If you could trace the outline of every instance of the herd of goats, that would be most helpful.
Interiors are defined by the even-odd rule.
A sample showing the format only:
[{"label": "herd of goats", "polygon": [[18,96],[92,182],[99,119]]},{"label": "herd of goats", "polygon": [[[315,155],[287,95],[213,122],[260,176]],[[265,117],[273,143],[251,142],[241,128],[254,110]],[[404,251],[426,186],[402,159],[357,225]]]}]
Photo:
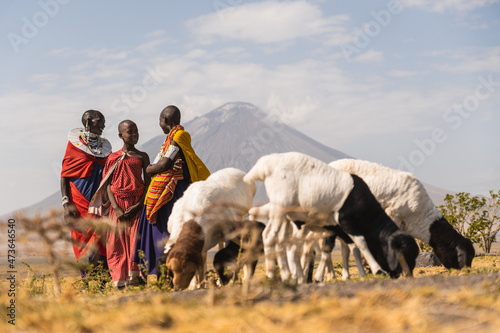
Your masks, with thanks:
[{"label": "herd of goats", "polygon": [[[419,249],[415,238],[431,246],[445,268],[462,268],[471,264],[475,254],[472,243],[457,232],[446,220],[431,200],[422,183],[411,174],[365,161],[344,158],[328,164],[301,153],[291,152],[262,156],[247,174],[238,169],[228,168],[217,171],[206,180],[193,183],[175,204],[168,222],[170,237],[157,264],[165,263],[172,276],[174,290],[194,289],[204,281],[207,252],[218,244],[226,244],[214,257],[214,267],[225,285],[235,275],[227,271],[237,262],[244,270],[244,279],[251,279],[259,254],[264,254],[266,276],[275,278],[277,262],[281,279],[302,284],[310,279],[315,254],[320,254],[320,260],[314,276],[314,281],[322,281],[327,268],[333,273],[331,253],[336,236],[340,240],[342,252],[342,279],[349,279],[349,256],[352,251],[361,276],[365,275],[360,254],[364,256],[373,274],[387,274],[393,278],[412,275]],[[252,207],[256,189],[256,180],[264,183],[269,203],[259,207]]]}]

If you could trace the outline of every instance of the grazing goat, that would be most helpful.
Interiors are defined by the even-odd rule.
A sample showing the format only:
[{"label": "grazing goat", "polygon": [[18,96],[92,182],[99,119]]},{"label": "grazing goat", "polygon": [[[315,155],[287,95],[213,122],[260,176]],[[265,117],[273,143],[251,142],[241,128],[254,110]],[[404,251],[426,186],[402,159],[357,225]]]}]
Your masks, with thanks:
[{"label": "grazing goat", "polygon": [[255,269],[258,262],[258,257],[263,253],[262,232],[266,226],[263,223],[255,221],[246,221],[239,235],[235,238],[226,243],[226,246],[215,254],[213,266],[219,275],[221,283],[225,286],[234,276],[235,280],[242,264],[244,269],[244,275],[243,280],[246,281],[254,275]]},{"label": "grazing goat", "polygon": [[[319,240],[317,244],[315,244],[320,253],[320,259],[314,278],[314,282],[323,282],[326,267],[333,273],[333,267],[331,255],[337,236],[339,239],[341,244],[342,256],[342,279],[347,281],[350,277],[349,266],[349,255],[352,250],[353,253],[360,277],[366,276],[362,261],[360,252],[352,240],[338,224],[334,226],[329,226],[324,228],[328,230],[333,234]],[[303,263],[311,262],[313,260],[311,252],[306,250],[303,257]]]},{"label": "grazing goat", "polygon": [[207,251],[231,235],[236,229],[241,228],[244,218],[251,207],[255,193],[255,185],[243,182],[244,172],[233,168],[226,168],[214,173],[204,181],[196,182],[190,185],[181,198],[174,204],[173,209],[168,221],[168,229],[170,237],[165,246],[167,268],[173,272],[174,290],[184,290],[191,283],[190,288],[194,288],[197,282],[201,283],[204,278]]},{"label": "grazing goat", "polygon": [[[322,283],[324,276],[326,268],[334,275],[334,269],[331,259],[331,255],[337,236],[340,239],[342,248],[342,257],[343,261],[342,274],[342,279],[347,280],[350,276],[348,263],[350,250],[354,253],[357,266],[361,276],[366,276],[363,266],[359,250],[355,245],[352,240],[343,230],[339,225],[330,226],[312,231],[306,232],[300,229],[305,223],[301,221],[291,221],[295,223],[295,227],[292,223],[292,231],[291,239],[287,240],[288,246],[287,251],[287,255],[289,262],[294,263],[293,256],[295,256],[303,243],[304,251],[301,260],[301,265],[308,282],[312,282],[312,271],[314,264],[313,252],[318,251],[321,257],[318,267],[314,276],[314,281]],[[254,220],[258,219],[268,221],[269,217],[270,203],[257,207],[252,207],[249,211],[249,219]],[[292,278],[297,278],[297,276],[292,275]],[[292,242],[292,247],[289,246]]]},{"label": "grazing goat", "polygon": [[[300,153],[292,152],[280,154],[272,154],[261,157],[244,178],[245,182],[253,185],[256,180],[264,181],[267,194],[270,200],[269,207],[269,221],[263,233],[264,250],[266,259],[266,273],[271,279],[274,275],[274,256],[276,256],[281,273],[282,280],[287,280],[291,273],[285,253],[286,237],[292,234],[290,221],[304,221],[306,230],[317,230],[325,226],[332,226],[339,224],[352,239],[368,262],[373,274],[387,272],[395,278],[403,271],[405,275],[411,276],[419,250],[415,241],[412,237],[398,229],[395,223],[389,218],[361,178],[339,171],[316,159]],[[305,280],[299,258],[295,256],[292,268],[299,284]]]},{"label": "grazing goat", "polygon": [[194,221],[189,221],[183,224],[183,225],[175,246],[174,245],[168,254],[166,262],[167,267],[173,274],[172,280],[175,290],[183,290],[189,287],[189,285],[194,275],[197,274],[198,281],[202,281],[204,278],[204,271],[199,267],[204,267],[204,260],[202,254],[205,243],[203,237],[200,237],[203,231],[200,225]]},{"label": "grazing goat", "polygon": [[[286,233],[282,237],[286,239],[286,246],[281,250],[285,251],[288,258],[287,262],[291,267],[292,279],[297,279],[301,284],[303,281],[304,275],[301,274],[297,275],[297,272],[303,268],[299,259],[299,255],[306,244],[309,244],[315,241],[308,238],[312,232],[301,227],[305,224],[303,221],[299,221],[287,220]],[[265,222],[264,227],[269,223],[270,203],[260,206],[251,208],[248,213],[250,221],[255,221],[258,219]],[[274,260],[269,259],[269,263],[266,259],[266,265],[274,265]],[[318,230],[322,232],[326,232],[323,228]],[[303,272],[307,275],[306,271]]]},{"label": "grazing goat", "polygon": [[366,161],[350,159],[340,159],[329,164],[338,170],[354,174],[362,178],[368,186],[375,197],[385,211],[398,226],[402,230],[414,237],[430,245],[443,265],[447,268],[457,268],[470,267],[475,254],[474,248],[471,241],[459,234],[448,222],[434,204],[428,195],[422,183],[410,173],[389,168],[376,163]]}]

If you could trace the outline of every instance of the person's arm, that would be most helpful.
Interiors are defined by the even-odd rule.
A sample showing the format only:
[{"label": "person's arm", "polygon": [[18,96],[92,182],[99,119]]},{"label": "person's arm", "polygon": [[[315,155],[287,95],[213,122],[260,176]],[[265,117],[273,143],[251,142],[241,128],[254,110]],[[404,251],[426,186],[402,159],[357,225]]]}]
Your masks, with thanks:
[{"label": "person's arm", "polygon": [[179,145],[174,141],[169,145],[173,148],[169,148],[166,155],[159,161],[156,164],[148,165],[146,169],[146,172],[149,176],[166,171],[166,170],[173,169],[174,165],[175,158],[177,155],[180,149]]},{"label": "person's arm", "polygon": [[69,178],[65,177],[61,177],[60,185],[61,189],[61,193],[63,198],[66,197],[67,199],[68,200],[63,203],[64,213],[64,217],[65,219],[74,218],[78,217],[79,213],[78,210],[75,205],[72,201],[70,194],[70,191]]},{"label": "person's arm", "polygon": [[[149,157],[147,153],[144,153],[145,157],[144,155],[143,172],[143,177],[146,190],[149,186],[151,181],[151,177],[147,172],[146,170],[148,165],[150,165],[150,161]],[[144,195],[145,197],[145,194]]]},{"label": "person's arm", "polygon": [[122,208],[117,204],[115,197],[111,189],[111,184],[107,186],[107,192],[109,200],[117,217],[120,221],[128,219],[124,216],[124,212]]}]

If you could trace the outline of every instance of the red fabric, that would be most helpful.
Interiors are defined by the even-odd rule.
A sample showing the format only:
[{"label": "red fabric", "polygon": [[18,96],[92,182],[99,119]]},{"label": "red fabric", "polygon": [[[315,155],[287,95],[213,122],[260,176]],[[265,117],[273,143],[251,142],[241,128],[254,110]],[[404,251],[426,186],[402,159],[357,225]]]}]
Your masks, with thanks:
[{"label": "red fabric", "polygon": [[[120,223],[112,206],[109,213],[109,218],[117,223],[107,233],[106,251],[107,261],[110,272],[113,282],[123,282],[127,280],[130,271],[139,271],[138,263],[133,263],[137,232],[140,216],[140,211],[132,218],[128,221]],[[111,185],[111,190],[113,193],[117,204],[124,211],[139,201],[144,190],[144,183],[142,180],[142,161],[137,158],[133,157],[127,155],[117,166],[113,174]],[[104,175],[122,153],[121,150],[110,155],[104,171]]]},{"label": "red fabric", "polygon": [[[126,155],[122,161],[117,166],[113,174],[111,182],[111,189],[114,194],[122,198],[133,197],[140,197],[144,190],[144,183],[142,179],[142,173],[143,169],[141,160],[132,156]],[[103,171],[103,178],[105,177],[108,171],[122,154],[122,149],[109,155],[106,165]]]},{"label": "red fabric", "polygon": [[61,177],[76,178],[84,178],[90,176],[93,168],[93,162],[97,162],[102,166],[104,166],[106,162],[106,158],[98,158],[84,152],[75,146],[69,141],[67,147],[63,160],[62,165]]},{"label": "red fabric", "polygon": [[[106,162],[106,158],[97,158],[86,153],[77,148],[70,142],[68,142],[67,148],[63,159],[61,177],[74,178],[84,178],[90,176],[93,168],[93,163],[96,162],[103,166]],[[100,255],[106,255],[106,250],[95,231],[91,229],[84,231],[71,229],[71,235],[73,246],[73,250],[77,261],[95,244]],[[89,201],[84,197],[73,183],[69,181],[70,185],[70,198],[77,208],[81,217],[99,218],[95,215],[88,213]]]},{"label": "red fabric", "polygon": [[[113,282],[126,281],[130,271],[139,271],[139,267],[137,263],[133,262],[137,232],[140,216],[140,210],[132,220],[124,222],[119,222],[115,212],[111,206],[109,216],[116,224],[107,232],[106,252],[107,262]],[[123,210],[138,202],[136,198],[125,198],[127,199],[116,198],[116,202]]]}]

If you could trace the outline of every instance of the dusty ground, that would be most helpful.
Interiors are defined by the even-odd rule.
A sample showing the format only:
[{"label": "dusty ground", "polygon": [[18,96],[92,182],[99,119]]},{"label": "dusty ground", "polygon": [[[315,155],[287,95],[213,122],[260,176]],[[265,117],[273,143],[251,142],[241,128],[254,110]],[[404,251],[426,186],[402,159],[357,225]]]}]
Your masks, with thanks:
[{"label": "dusty ground", "polygon": [[[356,269],[352,267],[353,278],[349,281],[341,281],[337,270],[337,278],[320,284],[289,285],[263,279],[263,266],[259,265],[257,275],[250,285],[235,284],[224,287],[193,291],[169,292],[150,286],[143,288],[136,287],[121,291],[111,288],[100,294],[83,293],[75,284],[78,279],[78,272],[69,265],[63,270],[62,295],[57,297],[53,294],[51,277],[43,278],[50,271],[45,259],[38,256],[18,258],[18,273],[16,302],[17,308],[17,322],[15,327],[8,325],[5,319],[0,322],[0,332],[147,332],[161,332],[166,330],[180,332],[311,332],[316,333],[337,331],[366,332],[500,332],[500,256],[475,257],[472,269],[446,271],[443,267],[415,268],[415,278],[393,280],[383,277],[358,278]],[[3,275],[7,270],[0,264],[0,306],[7,306],[7,284]],[[340,251],[335,251],[334,264],[340,264]],[[44,285],[41,292],[34,287],[33,280]],[[494,252],[498,252],[500,246],[496,245]]]},{"label": "dusty ground", "polygon": [[[489,273],[487,274],[472,274],[452,276],[433,275],[413,278],[392,280],[373,277],[358,281],[342,281],[338,280],[333,282],[316,283],[297,286],[286,286],[279,283],[259,287],[251,286],[248,296],[252,303],[265,302],[271,302],[275,304],[281,304],[292,301],[310,300],[312,298],[321,298],[340,297],[353,298],[366,291],[384,291],[397,289],[402,292],[427,289],[430,293],[432,291],[448,293],[466,289],[476,290],[479,294],[492,288],[498,288],[497,292],[500,291],[500,273]],[[192,301],[205,300],[209,297],[214,297],[217,302],[224,303],[226,296],[234,297],[232,292],[241,292],[241,286],[228,286],[223,289],[215,290],[201,290],[172,293],[172,298],[177,300]]]},{"label": "dusty ground", "polygon": [[[416,278],[392,280],[382,277],[357,278],[353,268],[354,277],[351,281],[332,280],[321,284],[289,285],[262,279],[262,268],[249,286],[237,284],[220,288],[209,288],[204,290],[177,292],[161,291],[156,288],[130,288],[122,292],[112,288],[101,294],[87,294],[74,287],[75,277],[65,277],[63,283],[63,294],[56,298],[51,291],[51,279],[45,280],[45,287],[42,293],[33,294],[29,278],[19,281],[16,298],[17,310],[17,325],[13,327],[4,321],[0,322],[0,331],[13,332],[161,332],[166,330],[180,332],[309,332],[316,333],[338,331],[363,332],[500,332],[500,258],[496,256],[476,257],[471,270],[449,271],[441,267],[415,269]],[[7,305],[5,281],[0,281],[2,306]]]}]

